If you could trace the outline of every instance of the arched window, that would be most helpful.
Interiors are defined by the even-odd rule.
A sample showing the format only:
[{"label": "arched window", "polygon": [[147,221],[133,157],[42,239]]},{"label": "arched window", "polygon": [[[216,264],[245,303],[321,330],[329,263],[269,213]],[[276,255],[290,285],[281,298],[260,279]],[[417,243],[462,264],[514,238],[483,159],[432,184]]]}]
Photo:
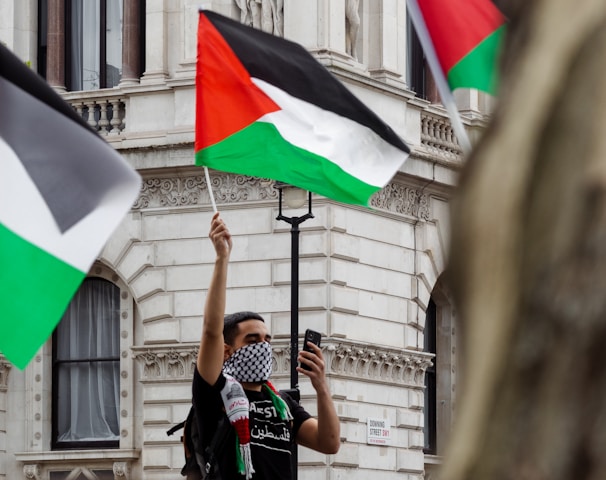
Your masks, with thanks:
[{"label": "arched window", "polygon": [[120,371],[120,289],[110,281],[100,278],[86,278],[73,298],[55,332],[53,339],[53,397],[52,448],[115,448],[119,447]]}]

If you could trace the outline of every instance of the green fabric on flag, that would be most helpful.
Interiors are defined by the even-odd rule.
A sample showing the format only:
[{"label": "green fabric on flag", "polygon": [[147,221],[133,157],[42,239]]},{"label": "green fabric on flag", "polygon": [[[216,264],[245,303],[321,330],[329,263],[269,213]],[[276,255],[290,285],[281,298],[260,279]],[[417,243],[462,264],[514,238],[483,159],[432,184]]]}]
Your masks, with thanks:
[{"label": "green fabric on flag", "polygon": [[286,142],[273,124],[265,122],[255,122],[248,127],[228,137],[223,141],[199,151],[196,154],[196,164],[227,172],[238,173],[265,178],[273,178],[342,202],[367,206],[368,198],[381,188],[368,184],[342,170],[339,166],[320,156]]},{"label": "green fabric on flag", "polygon": [[[505,28],[504,24],[489,35],[455,65],[450,70],[447,77],[449,85],[452,90],[459,88],[473,88],[487,92],[492,94],[496,93],[498,85],[498,70],[497,65],[500,46],[502,45]],[[487,65],[495,66],[492,68],[486,68]]]},{"label": "green fabric on flag", "polygon": [[63,314],[73,295],[84,278],[85,274],[28,242],[0,223],[0,283],[3,291],[0,297],[0,310],[2,317],[0,324],[0,351],[18,368],[23,369],[52,332]]}]

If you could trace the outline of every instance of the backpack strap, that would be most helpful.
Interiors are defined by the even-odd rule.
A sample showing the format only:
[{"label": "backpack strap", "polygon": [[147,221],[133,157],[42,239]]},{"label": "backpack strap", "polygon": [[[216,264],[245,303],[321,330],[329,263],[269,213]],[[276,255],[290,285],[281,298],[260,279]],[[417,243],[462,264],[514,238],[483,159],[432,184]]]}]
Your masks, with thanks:
[{"label": "backpack strap", "polygon": [[232,427],[226,415],[222,415],[219,420],[214,434],[209,445],[204,450],[206,462],[204,458],[196,451],[196,458],[202,473],[202,478],[208,477],[212,479],[221,480],[216,452],[222,449],[230,432]]},{"label": "backpack strap", "polygon": [[172,436],[175,432],[185,427],[185,421],[183,421],[171,428],[166,432],[168,436]]}]

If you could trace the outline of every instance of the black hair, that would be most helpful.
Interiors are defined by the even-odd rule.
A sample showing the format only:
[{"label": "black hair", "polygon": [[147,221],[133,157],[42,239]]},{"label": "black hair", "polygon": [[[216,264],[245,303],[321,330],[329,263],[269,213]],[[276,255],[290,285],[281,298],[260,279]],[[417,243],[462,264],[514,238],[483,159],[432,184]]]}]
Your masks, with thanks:
[{"label": "black hair", "polygon": [[225,343],[232,345],[238,333],[238,324],[244,321],[251,320],[259,320],[264,322],[263,317],[257,313],[250,311],[243,311],[225,315],[223,333]]}]

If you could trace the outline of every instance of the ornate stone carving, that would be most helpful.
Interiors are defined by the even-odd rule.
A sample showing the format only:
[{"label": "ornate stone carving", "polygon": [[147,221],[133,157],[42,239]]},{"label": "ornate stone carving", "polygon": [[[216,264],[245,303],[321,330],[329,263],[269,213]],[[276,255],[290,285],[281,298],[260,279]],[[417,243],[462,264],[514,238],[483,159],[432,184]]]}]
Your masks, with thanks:
[{"label": "ornate stone carving", "polygon": [[[392,384],[398,384],[420,388],[424,386],[424,375],[427,368],[431,363],[431,355],[425,353],[408,350],[400,350],[343,341],[331,344],[327,339],[322,349],[329,374],[358,379],[364,379]],[[190,380],[194,372],[198,349],[198,345],[184,345],[176,347],[153,347],[144,349],[135,347],[134,358],[142,365],[142,381],[175,380]],[[290,345],[276,340],[273,344],[273,356],[274,374],[278,375],[290,373]]]},{"label": "ornate stone carving", "polygon": [[6,392],[8,388],[8,378],[10,370],[12,366],[4,357],[0,355],[0,392]]},{"label": "ornate stone carving", "polygon": [[375,208],[386,210],[400,214],[415,217],[424,220],[430,220],[429,201],[428,195],[410,187],[397,183],[390,183],[370,198],[370,205]]},{"label": "ornate stone carving", "polygon": [[113,462],[113,472],[115,480],[130,480],[130,462]]},{"label": "ornate stone carving", "polygon": [[152,178],[144,180],[141,193],[134,206],[137,209],[149,207],[156,207],[194,205],[199,203],[202,190],[206,190],[206,185],[204,176],[199,175],[181,178],[179,177],[167,178]]},{"label": "ornate stone carving", "polygon": [[197,356],[198,347],[189,345],[188,346],[150,348],[143,350],[136,349],[134,357],[142,366],[142,381],[172,380],[185,379],[191,379],[193,375]]},{"label": "ornate stone carving", "polygon": [[[210,204],[210,198],[204,175],[196,175],[176,176],[172,176],[148,178],[144,180],[140,194],[133,207],[135,209],[166,207],[177,207]],[[216,203],[221,204],[237,203],[241,202],[277,200],[279,195],[274,187],[274,181],[250,176],[228,174],[221,172],[214,172],[211,176],[211,186]],[[430,220],[429,196],[416,189],[393,181],[387,185],[371,198],[370,205],[374,208],[388,211],[394,213],[413,217],[423,220]]]},{"label": "ornate stone carving", "polygon": [[394,384],[400,384],[417,387],[423,387],[425,370],[431,365],[431,356],[425,353],[407,350],[399,350],[343,342],[332,346],[326,359],[330,372],[336,374],[359,379],[366,379]]},{"label": "ornate stone carving", "polygon": [[282,37],[283,33],[284,13],[283,14],[284,0],[236,0],[237,5],[241,11],[241,22],[246,25],[262,30],[267,33]]},{"label": "ornate stone carving", "polygon": [[[188,176],[172,176],[149,178],[144,180],[140,194],[133,207],[135,209],[139,209],[159,207],[174,207],[210,204],[210,197],[204,175],[190,175]],[[234,203],[245,201],[277,199],[277,192],[273,186],[273,181],[247,176],[230,174],[219,172],[214,172],[211,176],[211,186],[216,203]]]},{"label": "ornate stone carving", "polygon": [[38,464],[26,464],[23,468],[23,472],[24,478],[28,479],[40,480],[40,469]]}]

